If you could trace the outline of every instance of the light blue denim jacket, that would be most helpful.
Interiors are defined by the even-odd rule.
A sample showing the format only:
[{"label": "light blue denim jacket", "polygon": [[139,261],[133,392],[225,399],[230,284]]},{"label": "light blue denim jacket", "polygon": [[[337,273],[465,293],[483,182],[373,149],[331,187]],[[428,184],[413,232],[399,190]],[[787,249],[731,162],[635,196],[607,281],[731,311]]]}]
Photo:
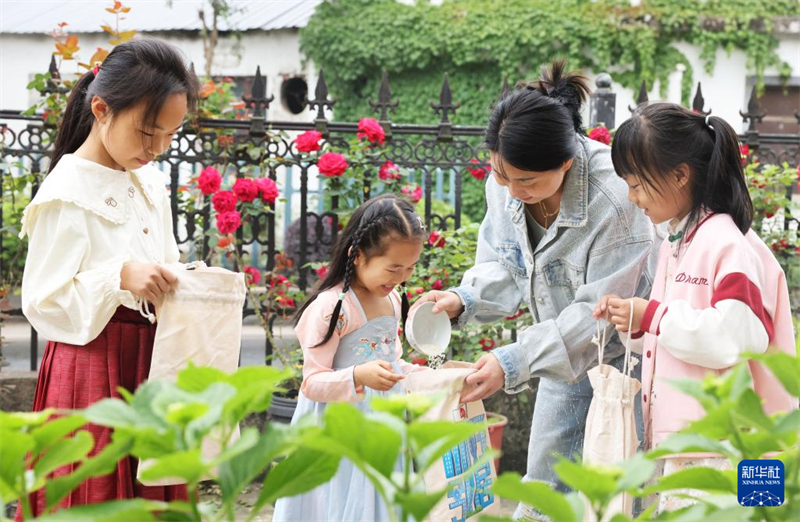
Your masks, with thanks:
[{"label": "light blue denim jacket", "polygon": [[[516,342],[493,351],[505,372],[505,390],[513,394],[524,390],[533,376],[571,382],[578,382],[597,361],[597,347],[591,342],[598,326],[591,313],[598,300],[606,294],[648,297],[652,279],[647,267],[648,255],[656,237],[650,220],[627,199],[627,184],[614,173],[610,147],[579,136],[579,152],[566,176],[559,215],[535,250],[531,250],[523,202],[513,197],[491,177],[486,184],[487,213],[480,228],[475,265],[465,273],[460,286],[451,290],[461,297],[466,309],[457,320],[458,327],[470,322],[487,324],[515,314],[522,303],[527,303],[535,323],[520,333]],[[605,358],[607,362],[625,352],[615,334],[605,349]]]}]

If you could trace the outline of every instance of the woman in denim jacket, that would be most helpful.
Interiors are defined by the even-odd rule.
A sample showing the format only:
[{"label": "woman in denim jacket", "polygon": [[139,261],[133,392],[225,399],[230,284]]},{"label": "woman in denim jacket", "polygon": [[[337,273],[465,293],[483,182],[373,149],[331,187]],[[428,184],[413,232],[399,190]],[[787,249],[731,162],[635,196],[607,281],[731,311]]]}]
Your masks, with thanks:
[{"label": "woman in denim jacket", "polygon": [[[526,480],[542,480],[566,491],[553,472],[554,453],[570,457],[582,454],[585,421],[593,392],[585,372],[597,363],[597,347],[591,343],[597,328],[592,313],[595,303],[606,294],[647,297],[651,284],[646,265],[655,235],[648,218],[627,200],[627,185],[614,173],[610,147],[585,138],[581,125],[580,108],[589,90],[584,76],[565,73],[563,62],[556,62],[537,81],[505,94],[494,108],[487,126],[485,145],[490,151],[493,175],[486,183],[487,212],[480,229],[475,265],[465,273],[460,286],[449,291],[431,291],[418,301],[436,301],[435,312],[445,311],[460,327],[469,322],[487,324],[515,314],[523,302],[533,316],[534,324],[518,334],[518,340],[481,357],[466,382],[479,385],[464,401],[486,398],[502,388],[513,394],[526,389],[532,378],[540,377],[529,447]],[[611,340],[605,351],[606,362],[621,363],[624,350],[610,323],[606,325]],[[536,516],[528,507],[520,505],[515,516]]]}]

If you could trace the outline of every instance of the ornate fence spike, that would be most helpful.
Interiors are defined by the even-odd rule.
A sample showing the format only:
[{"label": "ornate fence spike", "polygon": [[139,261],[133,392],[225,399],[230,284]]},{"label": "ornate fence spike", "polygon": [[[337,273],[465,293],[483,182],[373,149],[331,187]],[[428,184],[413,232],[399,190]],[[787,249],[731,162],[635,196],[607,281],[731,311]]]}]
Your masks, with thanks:
[{"label": "ornate fence spike", "polygon": [[389,112],[395,113],[400,101],[392,100],[392,94],[388,78],[388,73],[384,69],[382,76],[378,94],[378,102],[373,102],[371,98],[368,101],[369,104],[376,113],[380,110],[380,122],[388,122],[389,120],[388,116]]},{"label": "ornate fence spike", "polygon": [[266,97],[266,81],[260,70],[260,66],[258,66],[254,80],[251,89],[251,95],[241,97],[247,106],[253,109],[253,113],[249,132],[251,136],[265,136],[265,129],[266,111],[270,103],[274,100],[274,96]]},{"label": "ornate fence spike", "polygon": [[756,88],[755,84],[751,91],[746,112],[739,111],[744,123],[749,121],[748,134],[756,131],[755,126],[756,122],[761,123],[766,115],[767,114],[762,108],[757,96]]},{"label": "ornate fence spike", "polygon": [[648,103],[649,101],[647,90],[647,85],[646,80],[642,80],[642,81],[637,98],[636,103],[636,107],[629,107],[629,111],[632,113],[636,111],[640,107],[644,104]]},{"label": "ornate fence spike", "polygon": [[452,94],[449,84],[448,74],[445,72],[443,82],[440,93],[439,103],[437,104],[432,101],[429,103],[435,113],[441,113],[442,119],[439,125],[450,124],[449,115],[451,112],[455,114],[457,109],[461,107],[461,102],[453,103]]},{"label": "ornate fence spike", "polygon": [[597,88],[590,98],[590,124],[593,128],[602,124],[609,129],[615,129],[616,94],[612,90],[612,78],[609,74],[604,72],[599,74],[595,80]]},{"label": "ornate fence spike", "polygon": [[311,100],[306,99],[306,103],[311,110],[317,110],[315,122],[317,130],[323,134],[327,134],[327,120],[325,116],[325,110],[331,110],[336,100],[328,98],[329,92],[325,79],[324,70],[320,68],[315,91],[315,99]]},{"label": "ornate fence spike", "polygon": [[706,112],[704,109],[705,101],[702,92],[701,86],[701,82],[698,82],[697,86],[697,90],[692,103],[692,107],[693,111],[699,114],[706,115],[710,114],[711,110]]}]

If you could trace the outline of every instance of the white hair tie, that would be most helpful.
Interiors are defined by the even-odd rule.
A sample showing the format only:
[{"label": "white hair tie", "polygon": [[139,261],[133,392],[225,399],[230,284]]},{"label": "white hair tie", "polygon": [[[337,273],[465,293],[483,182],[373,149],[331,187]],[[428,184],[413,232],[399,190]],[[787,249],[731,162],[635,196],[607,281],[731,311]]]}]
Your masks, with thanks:
[{"label": "white hair tie", "polygon": [[711,130],[715,131],[714,127],[710,124],[710,119],[711,115],[710,114],[705,116],[705,123]]}]

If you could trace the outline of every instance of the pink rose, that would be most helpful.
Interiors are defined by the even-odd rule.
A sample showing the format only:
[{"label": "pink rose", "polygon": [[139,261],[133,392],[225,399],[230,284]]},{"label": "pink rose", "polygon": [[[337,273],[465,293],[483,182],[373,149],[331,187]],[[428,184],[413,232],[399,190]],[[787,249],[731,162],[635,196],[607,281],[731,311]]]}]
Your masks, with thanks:
[{"label": "pink rose", "polygon": [[611,136],[609,130],[604,126],[600,126],[594,128],[590,130],[589,134],[589,138],[596,141],[609,145],[611,142]]},{"label": "pink rose", "polygon": [[401,189],[401,193],[408,198],[414,204],[418,203],[423,197],[423,192],[422,188],[418,185],[413,186],[407,185]]},{"label": "pink rose", "polygon": [[443,282],[441,280],[437,280],[432,283],[431,288],[433,290],[441,290],[445,287],[444,286]]},{"label": "pink rose", "polygon": [[749,153],[750,155],[749,145],[745,144],[740,144],[740,152],[742,164],[743,166],[746,165],[748,159]]},{"label": "pink rose", "polygon": [[198,179],[198,185],[201,191],[205,195],[209,195],[219,190],[222,179],[217,169],[213,167],[206,167],[201,173]]},{"label": "pink rose", "polygon": [[479,181],[483,181],[488,174],[488,170],[481,165],[481,161],[476,158],[472,158],[469,163],[474,164],[478,164],[478,167],[467,167],[467,171],[476,179]]},{"label": "pink rose", "polygon": [[233,190],[239,200],[243,202],[251,202],[259,195],[259,187],[252,179],[244,178],[240,178],[234,183]]},{"label": "pink rose", "polygon": [[237,197],[232,191],[220,191],[212,196],[212,204],[215,211],[221,214],[222,213],[231,212],[235,210],[237,202]]},{"label": "pink rose", "polygon": [[402,176],[397,165],[390,161],[386,161],[380,168],[378,178],[384,181],[393,181],[400,180]]},{"label": "pink rose", "polygon": [[260,282],[261,276],[259,271],[257,268],[250,266],[245,266],[242,271],[246,274],[246,278],[247,284],[252,286],[256,285]]},{"label": "pink rose", "polygon": [[374,144],[383,144],[385,141],[385,133],[381,125],[375,119],[369,118],[364,118],[359,121],[357,136],[359,138],[367,138],[367,140]]},{"label": "pink rose", "polygon": [[229,234],[238,230],[241,225],[241,217],[239,212],[234,211],[218,214],[217,219],[217,228],[221,234]]},{"label": "pink rose", "polygon": [[313,130],[311,131],[307,131],[297,136],[294,142],[298,151],[306,153],[320,150],[321,147],[319,142],[323,137],[322,133]]},{"label": "pink rose", "polygon": [[261,178],[255,181],[261,194],[262,200],[271,204],[274,204],[279,195],[279,191],[277,185],[272,179],[268,178]]},{"label": "pink rose", "polygon": [[343,175],[348,166],[346,159],[342,154],[329,152],[322,155],[319,159],[317,165],[320,174],[327,177],[338,177]]},{"label": "pink rose", "polygon": [[428,241],[430,246],[437,248],[443,248],[446,242],[445,238],[437,231],[432,231],[429,236],[429,240]]},{"label": "pink rose", "polygon": [[328,272],[328,267],[327,265],[323,265],[319,267],[321,268],[316,269],[315,272],[317,275],[319,279],[324,279],[326,276]]}]

